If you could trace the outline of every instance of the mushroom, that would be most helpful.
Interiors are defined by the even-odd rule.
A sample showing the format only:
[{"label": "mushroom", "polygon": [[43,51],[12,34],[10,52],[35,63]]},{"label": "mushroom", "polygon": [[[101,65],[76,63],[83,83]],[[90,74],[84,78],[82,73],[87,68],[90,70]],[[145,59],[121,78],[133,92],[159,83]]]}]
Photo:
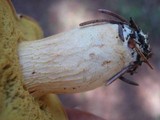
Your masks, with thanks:
[{"label": "mushroom", "polygon": [[26,40],[40,39],[43,35],[41,30],[37,23],[29,18],[30,17],[17,17],[17,16],[10,0],[0,0],[0,120],[53,120],[57,119],[62,120],[66,120],[68,119],[66,114],[59,100],[56,95],[50,94],[43,97],[43,101],[33,98],[29,93],[24,84],[24,80],[19,62],[18,55],[18,46],[19,42]]},{"label": "mushroom", "polygon": [[[151,52],[146,36],[137,26],[132,19],[128,22],[121,17],[109,11],[101,9],[100,12],[111,15],[119,20],[93,20],[80,24],[80,27],[70,31],[49,37],[41,39],[42,33],[37,24],[29,18],[21,15],[17,16],[9,0],[1,0],[0,3],[0,26],[1,49],[0,72],[1,79],[0,84],[1,89],[0,94],[0,112],[0,118],[10,120],[15,115],[17,120],[26,119],[58,119],[63,120],[67,119],[66,115],[59,101],[56,96],[49,93],[71,93],[82,92],[94,89],[100,86],[111,83],[117,79],[120,79],[131,84],[138,85],[135,83],[130,81],[122,76],[127,72],[133,74],[139,65],[143,62],[147,63],[152,69],[152,67],[147,60],[149,57]],[[106,24],[99,24],[101,22],[106,22]],[[34,99],[33,96],[40,99]],[[92,24],[96,24],[98,25],[90,25]],[[28,93],[32,93],[32,96]]]}]

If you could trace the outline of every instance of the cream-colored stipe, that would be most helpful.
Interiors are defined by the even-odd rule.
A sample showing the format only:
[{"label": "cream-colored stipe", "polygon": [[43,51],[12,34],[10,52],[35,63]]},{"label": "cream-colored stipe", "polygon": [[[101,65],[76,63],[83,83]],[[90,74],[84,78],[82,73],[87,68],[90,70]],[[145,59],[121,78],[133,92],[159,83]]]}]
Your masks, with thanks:
[{"label": "cream-colored stipe", "polygon": [[23,42],[19,45],[19,54],[20,62],[25,80],[26,85],[31,93],[36,96],[40,96],[47,93],[67,93],[80,92],[90,90],[98,87],[104,84],[107,79],[108,79],[118,72],[132,61],[128,48],[122,41],[119,37],[118,32],[118,25],[110,24],[104,24],[100,25],[82,27],[78,28],[65,33],[58,34],[47,38],[35,41]]}]

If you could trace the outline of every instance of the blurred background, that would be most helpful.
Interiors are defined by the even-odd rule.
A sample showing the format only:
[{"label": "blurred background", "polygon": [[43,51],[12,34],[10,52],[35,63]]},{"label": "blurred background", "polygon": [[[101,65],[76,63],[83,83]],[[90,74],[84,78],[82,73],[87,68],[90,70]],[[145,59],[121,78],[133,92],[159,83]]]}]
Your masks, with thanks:
[{"label": "blurred background", "polygon": [[152,48],[153,52],[153,56],[151,60],[152,65],[154,66],[154,70],[149,69],[147,65],[142,65],[136,74],[129,78],[136,81],[141,85],[138,87],[131,86],[118,80],[109,86],[107,87],[102,87],[88,92],[82,93],[73,94],[59,95],[62,102],[64,106],[78,109],[92,113],[108,120],[160,120],[160,74],[159,76],[160,68],[160,39],[160,1],[158,0],[140,0],[136,1],[124,0],[64,0],[12,0],[17,12],[33,17],[37,21],[38,21],[44,32],[45,37],[72,29],[78,27],[79,23],[89,20],[94,19],[101,18],[101,16],[95,11],[100,8],[104,8],[113,11],[126,18],[133,17],[138,25],[143,29],[144,33],[148,33]]}]

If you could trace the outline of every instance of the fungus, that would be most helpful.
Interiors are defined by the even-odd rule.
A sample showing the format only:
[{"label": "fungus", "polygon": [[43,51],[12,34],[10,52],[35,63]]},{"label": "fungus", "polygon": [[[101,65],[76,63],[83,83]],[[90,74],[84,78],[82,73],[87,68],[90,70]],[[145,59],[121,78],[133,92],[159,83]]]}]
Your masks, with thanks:
[{"label": "fungus", "polygon": [[[143,33],[144,40],[138,44],[137,43],[140,39],[138,35],[139,31],[136,30],[137,27],[134,22],[132,24],[125,22],[118,22],[114,20],[110,22],[107,20],[94,20],[80,24],[80,27],[70,31],[49,37],[41,39],[43,35],[41,30],[37,23],[28,17],[21,15],[17,16],[15,11],[11,4],[10,0],[0,0],[0,42],[0,56],[1,54],[0,64],[0,119],[7,120],[11,120],[13,117],[17,120],[27,119],[32,120],[41,120],[55,119],[66,120],[67,118],[65,113],[57,97],[51,93],[73,93],[82,92],[94,89],[105,84],[108,80],[110,85],[117,78],[132,84],[136,84],[125,79],[122,75],[127,72],[133,74],[135,70],[142,62],[146,62],[151,67],[147,60],[151,51],[150,52],[150,47],[144,47],[143,43],[147,44],[148,42],[145,43],[145,36]],[[100,10],[102,12],[108,13],[108,12],[121,20],[124,20],[117,15],[108,11]],[[130,39],[134,40],[134,43],[129,43]],[[99,24],[101,22],[108,22],[105,24]],[[134,67],[129,65],[134,62]],[[89,25],[94,23],[99,23],[96,25]],[[134,48],[130,46],[134,44]]]}]

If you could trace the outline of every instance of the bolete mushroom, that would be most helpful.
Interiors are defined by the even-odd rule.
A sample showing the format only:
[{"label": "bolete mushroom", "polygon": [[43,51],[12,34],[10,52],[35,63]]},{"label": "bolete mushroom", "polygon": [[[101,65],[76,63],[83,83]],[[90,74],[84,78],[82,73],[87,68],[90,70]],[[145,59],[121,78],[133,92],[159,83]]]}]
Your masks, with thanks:
[{"label": "bolete mushroom", "polygon": [[[144,62],[148,64],[151,67],[147,60],[150,56],[151,53],[149,44],[147,40],[147,36],[140,30],[132,19],[129,22],[113,12],[101,9],[100,12],[110,15],[117,19],[109,20],[102,19],[100,20],[94,20],[83,23],[77,28],[73,30],[43,39],[39,39],[42,35],[40,29],[36,23],[29,19],[20,15],[18,18],[9,0],[0,0],[0,31],[1,45],[0,74],[1,78],[0,85],[1,89],[0,93],[1,99],[0,103],[1,109],[0,119],[10,120],[15,114],[17,120],[24,119],[58,119],[62,120],[67,118],[58,100],[55,96],[46,94],[53,93],[70,93],[81,92],[94,89],[105,84],[109,84],[118,78],[133,85],[138,85],[135,83],[130,81],[123,76],[126,72],[133,74],[137,67]],[[35,98],[41,98],[43,95],[43,101],[47,101],[40,106],[41,102],[37,99],[36,100],[27,92],[29,91]],[[50,102],[51,98],[53,98],[54,102]],[[34,39],[38,39],[40,40],[28,41]],[[31,27],[23,27],[26,25]],[[97,24],[99,25],[92,25],[90,24]],[[100,23],[107,23],[105,24],[99,24]]]}]

